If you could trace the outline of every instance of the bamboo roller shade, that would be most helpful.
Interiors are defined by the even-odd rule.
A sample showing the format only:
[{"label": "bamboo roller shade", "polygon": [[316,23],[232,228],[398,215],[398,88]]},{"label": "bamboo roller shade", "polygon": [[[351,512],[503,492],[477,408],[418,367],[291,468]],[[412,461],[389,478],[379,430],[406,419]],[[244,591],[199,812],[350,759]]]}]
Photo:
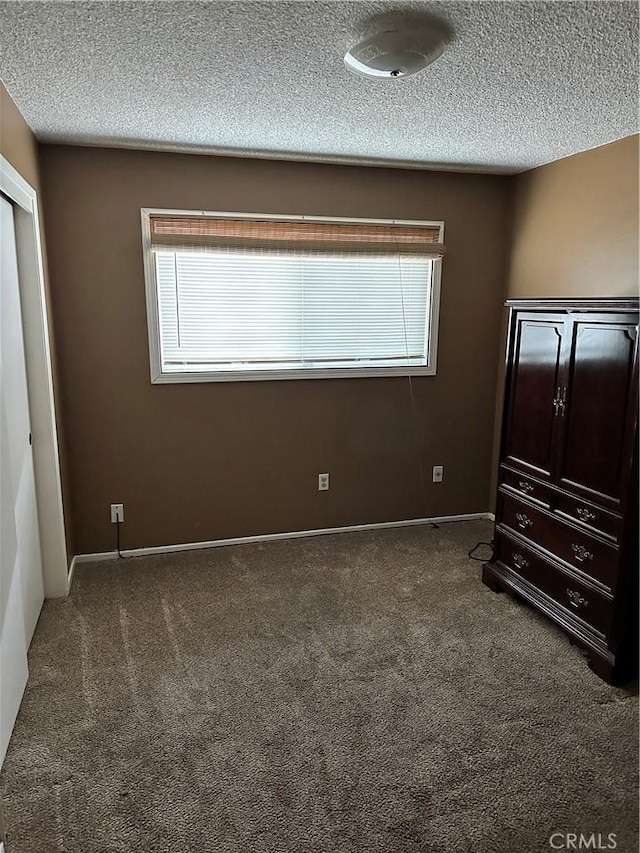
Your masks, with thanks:
[{"label": "bamboo roller shade", "polygon": [[445,247],[439,242],[440,226],[382,225],[363,223],[271,220],[176,216],[150,216],[152,249],[173,251],[180,250],[195,251],[217,250],[224,248],[240,250],[255,249],[266,251],[311,251],[363,254],[417,254],[428,257],[442,257]]}]

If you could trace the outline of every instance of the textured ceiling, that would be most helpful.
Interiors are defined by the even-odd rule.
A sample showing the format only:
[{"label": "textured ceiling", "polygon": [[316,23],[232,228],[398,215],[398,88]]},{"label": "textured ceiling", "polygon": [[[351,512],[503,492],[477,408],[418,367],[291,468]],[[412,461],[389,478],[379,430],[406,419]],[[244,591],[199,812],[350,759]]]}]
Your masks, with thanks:
[{"label": "textured ceiling", "polygon": [[[364,162],[515,172],[635,133],[638,127],[638,5],[634,2],[304,2],[165,2],[0,2],[0,76],[39,139],[49,141]],[[412,78],[376,81],[354,76],[342,66],[346,48],[390,18],[399,6],[403,11],[394,16],[413,28],[424,18],[435,17],[449,29],[451,40],[443,56],[425,71]]]}]

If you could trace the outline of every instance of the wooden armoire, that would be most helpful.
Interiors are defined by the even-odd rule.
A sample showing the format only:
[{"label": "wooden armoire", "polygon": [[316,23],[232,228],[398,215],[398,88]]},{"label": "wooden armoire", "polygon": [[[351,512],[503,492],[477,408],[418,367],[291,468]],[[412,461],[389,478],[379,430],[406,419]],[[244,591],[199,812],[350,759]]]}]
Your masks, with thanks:
[{"label": "wooden armoire", "polygon": [[589,666],[610,684],[623,681],[636,670],[638,645],[638,299],[603,300],[509,300],[510,313],[493,559],[483,567],[483,582],[493,590],[514,592],[546,615],[588,653]]}]

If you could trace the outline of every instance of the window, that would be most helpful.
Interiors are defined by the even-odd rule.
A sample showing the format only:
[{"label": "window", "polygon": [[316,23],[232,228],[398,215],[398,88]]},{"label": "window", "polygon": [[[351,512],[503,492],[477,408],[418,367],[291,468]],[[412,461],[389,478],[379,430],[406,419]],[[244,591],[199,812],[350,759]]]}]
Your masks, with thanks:
[{"label": "window", "polygon": [[326,377],[435,374],[443,223],[355,220],[142,210],[152,382],[189,382]]}]

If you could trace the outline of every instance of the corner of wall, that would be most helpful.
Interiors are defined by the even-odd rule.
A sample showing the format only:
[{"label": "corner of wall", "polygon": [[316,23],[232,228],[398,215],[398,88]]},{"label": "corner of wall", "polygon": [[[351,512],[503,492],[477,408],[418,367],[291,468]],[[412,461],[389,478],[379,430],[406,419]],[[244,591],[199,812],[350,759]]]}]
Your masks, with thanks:
[{"label": "corner of wall", "polygon": [[69,566],[75,551],[68,470],[68,456],[66,449],[64,424],[61,416],[60,387],[61,382],[55,343],[55,332],[52,321],[52,302],[46,239],[44,204],[40,167],[40,146],[35,136],[2,82],[0,80],[0,152],[36,192],[38,199],[40,234],[49,338],[50,342],[57,430],[58,434],[60,466],[65,520],[65,529],[67,548],[67,562]]},{"label": "corner of wall", "polygon": [[498,464],[501,435],[503,400],[504,394],[505,355],[508,325],[508,312],[504,305],[508,295],[512,245],[513,221],[519,174],[509,177],[508,201],[505,216],[505,244],[501,314],[500,331],[497,344],[496,361],[497,380],[496,385],[496,398],[492,458],[492,470],[490,486],[489,503],[490,512],[495,512],[498,477]]}]

